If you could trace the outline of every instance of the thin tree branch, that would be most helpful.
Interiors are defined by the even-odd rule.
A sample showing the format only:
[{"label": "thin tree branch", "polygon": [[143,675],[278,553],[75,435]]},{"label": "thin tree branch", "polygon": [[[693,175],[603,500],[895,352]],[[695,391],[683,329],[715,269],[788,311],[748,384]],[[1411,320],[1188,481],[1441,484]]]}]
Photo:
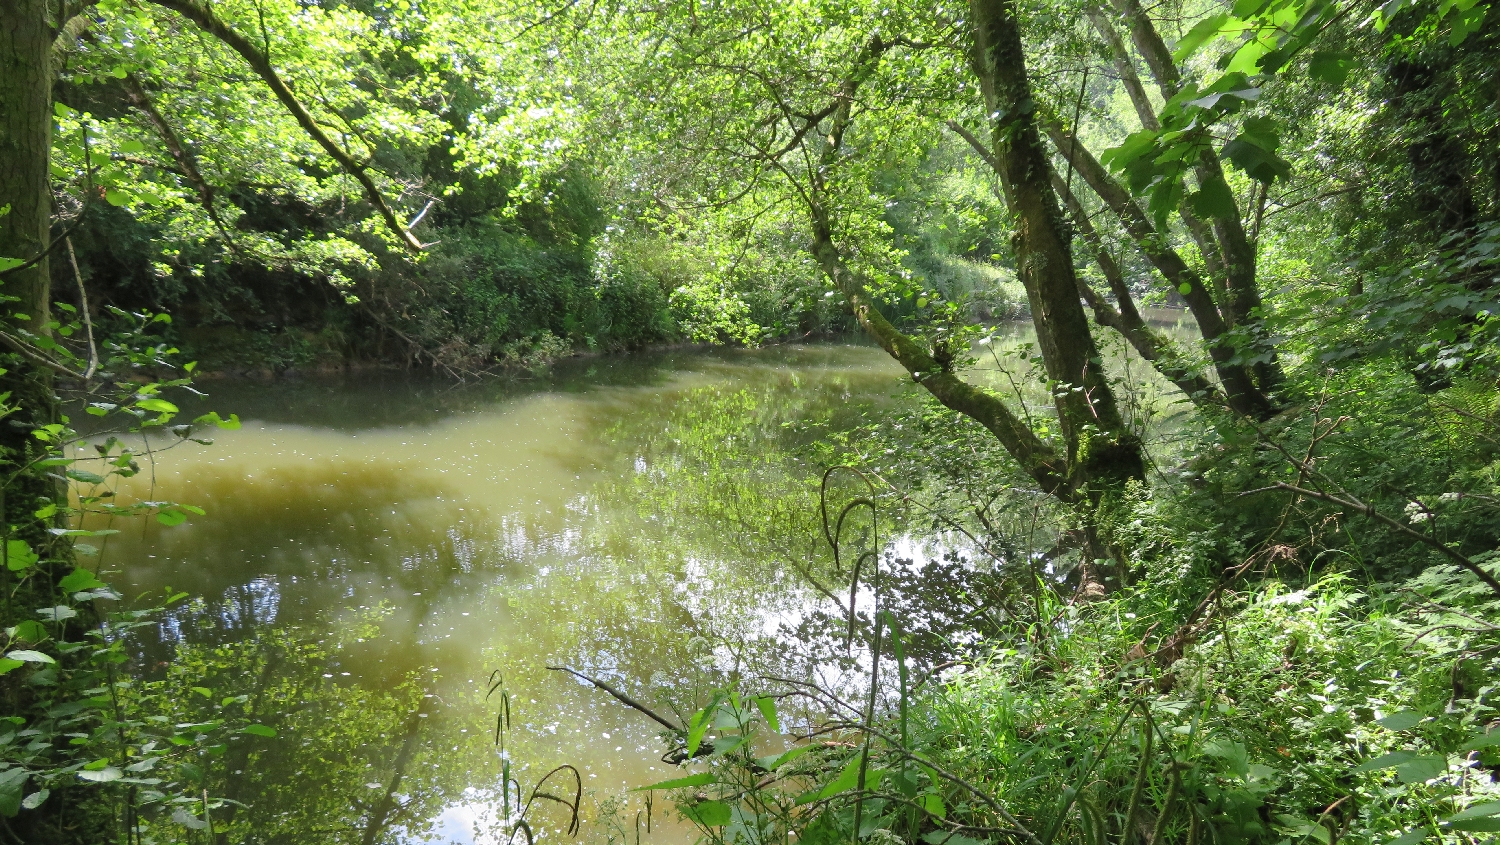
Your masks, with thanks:
[{"label": "thin tree branch", "polygon": [[201,0],[149,0],[155,4],[178,13],[221,41],[241,56],[268,86],[307,134],[325,150],[341,167],[361,184],[368,200],[372,203],[392,233],[412,252],[421,252],[425,247],[399,220],[364,166],[358,163],[326,134],[273,67],[268,56],[237,31],[217,16],[209,5]]}]

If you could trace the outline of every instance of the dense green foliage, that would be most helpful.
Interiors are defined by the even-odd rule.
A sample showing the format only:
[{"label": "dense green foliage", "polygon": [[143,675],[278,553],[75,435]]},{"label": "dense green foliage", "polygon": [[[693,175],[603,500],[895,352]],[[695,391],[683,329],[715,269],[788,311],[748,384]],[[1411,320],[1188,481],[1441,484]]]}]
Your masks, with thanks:
[{"label": "dense green foliage", "polygon": [[[766,571],[713,575],[806,599],[775,632],[742,627],[735,643],[647,641],[620,650],[702,659],[712,670],[628,683],[677,718],[663,724],[678,810],[709,842],[1159,845],[1480,845],[1500,830],[1500,334],[1500,21],[1484,0],[1249,0],[1163,4],[1050,0],[575,3],[103,0],[47,3],[51,113],[0,115],[6,144],[28,120],[50,125],[51,247],[34,255],[2,255],[0,506],[5,518],[0,706],[0,831],[23,842],[392,841],[427,834],[444,806],[443,767],[481,768],[457,720],[431,731],[453,750],[414,742],[432,703],[420,671],[393,668],[380,694],[338,684],[327,669],[349,645],[295,630],[219,643],[181,642],[155,667],[148,632],[184,595],[122,603],[96,550],[130,516],[171,526],[203,513],[189,502],[116,503],[114,491],[160,449],[238,419],[176,419],[193,370],[278,372],[363,362],[420,364],[453,379],[671,342],[747,345],[861,329],[904,368],[914,392],[897,403],[848,403],[840,385],[773,406],[762,391],[700,388],[656,432],[622,420],[611,432],[644,444],[634,470],[600,492],[633,505],[661,543],[710,524],[695,553],[757,559]],[[503,753],[498,827],[514,840],[534,835]],[[0,219],[23,207],[23,180],[0,167]],[[1145,308],[1184,305],[1197,331],[1170,333]],[[362,808],[364,828],[321,826],[348,805]],[[503,680],[493,738],[498,748],[510,724]],[[689,562],[664,553],[673,579],[691,581]],[[296,753],[273,750],[283,732],[303,739]],[[599,616],[635,632],[621,606]]]}]

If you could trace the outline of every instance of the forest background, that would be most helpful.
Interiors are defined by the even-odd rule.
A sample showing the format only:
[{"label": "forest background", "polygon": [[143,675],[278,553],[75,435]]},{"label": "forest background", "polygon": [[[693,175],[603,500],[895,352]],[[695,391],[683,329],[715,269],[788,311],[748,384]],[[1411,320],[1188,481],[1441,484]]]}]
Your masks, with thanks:
[{"label": "forest background", "polygon": [[[880,586],[881,548],[846,555],[826,577],[870,581],[881,610],[846,608],[850,633],[873,654],[868,703],[853,707],[817,687],[786,690],[827,707],[838,739],[792,757],[752,758],[750,734],[779,724],[766,690],[724,690],[668,737],[708,767],[676,783],[686,815],[719,840],[1086,841],[1479,842],[1500,828],[1494,753],[1500,417],[1494,290],[1500,274],[1500,27],[1480,0],[1238,0],[1234,3],[1030,2],[561,3],[553,9],[487,0],[388,3],[7,0],[0,20],[0,277],[10,301],[6,407],[7,748],[0,811],[29,836],[175,836],[216,835],[205,775],[146,776],[169,753],[113,694],[131,662],[124,634],[152,612],[99,610],[113,593],[78,557],[82,511],[186,520],[191,503],[116,505],[89,485],[140,471],[134,447],[102,441],[96,473],[59,451],[80,437],[58,402],[79,402],[99,423],[190,438],[237,421],[210,415],[184,425],[169,397],[195,369],[241,373],[388,364],[428,367],[451,379],[542,367],[562,355],[684,341],[749,344],[862,330],[931,396],[914,425],[872,419],[859,437],[822,444],[821,460],[895,483],[823,505],[825,537],[838,552],[849,514],[965,532],[993,565]],[[976,367],[1002,318],[1028,316],[1036,341],[1008,352],[1020,381],[987,382]],[[945,591],[985,595],[984,612],[913,630]],[[1155,375],[1170,401],[1144,409],[1117,368],[1132,359]],[[1155,303],[1185,307],[1200,337],[1172,338],[1146,317]],[[213,724],[227,754],[271,730],[245,720]],[[931,672],[957,660],[982,667],[919,692],[907,669]],[[1052,537],[1042,549],[1015,546],[1025,521]]]}]

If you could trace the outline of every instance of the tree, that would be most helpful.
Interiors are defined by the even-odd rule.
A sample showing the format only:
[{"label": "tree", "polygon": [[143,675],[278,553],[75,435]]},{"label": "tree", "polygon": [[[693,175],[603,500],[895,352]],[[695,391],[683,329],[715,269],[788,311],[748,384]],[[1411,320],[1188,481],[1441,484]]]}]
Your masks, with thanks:
[{"label": "tree", "polygon": [[[1079,298],[1069,245],[1045,167],[1045,154],[1032,118],[1017,111],[994,127],[1015,222],[1014,253],[1027,292],[1062,436],[1046,440],[1000,397],[964,379],[960,371],[975,330],[963,322],[954,303],[932,303],[933,318],[919,334],[900,328],[884,312],[891,301],[918,295],[893,256],[871,181],[874,170],[930,148],[945,116],[941,92],[949,84],[978,88],[968,72],[972,33],[929,9],[829,2],[784,10],[726,4],[707,9],[684,3],[633,11],[613,25],[601,25],[588,50],[609,52],[609,67],[625,67],[611,105],[631,110],[624,142],[631,150],[660,150],[658,157],[632,156],[628,165],[661,174],[653,192],[657,202],[681,208],[739,208],[758,219],[801,219],[811,253],[866,331],[939,402],[984,424],[1042,490],[1087,512],[1144,471],[1140,444],[1121,419]],[[1028,85],[1013,23],[1002,6],[988,37],[1012,36],[1002,47],[986,41],[985,79],[1000,79],[997,97],[1026,100]],[[994,71],[996,51],[1006,60]]]}]

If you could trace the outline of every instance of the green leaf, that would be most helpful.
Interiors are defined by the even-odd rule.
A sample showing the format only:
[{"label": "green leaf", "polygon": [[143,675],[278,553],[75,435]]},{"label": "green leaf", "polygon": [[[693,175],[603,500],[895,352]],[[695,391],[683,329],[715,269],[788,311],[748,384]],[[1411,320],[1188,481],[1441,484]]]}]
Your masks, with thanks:
[{"label": "green leaf", "polygon": [[1475,805],[1447,819],[1447,823],[1471,819],[1484,818],[1500,815],[1500,801],[1494,801]]},{"label": "green leaf", "polygon": [[98,579],[93,573],[86,569],[79,568],[74,570],[59,582],[58,587],[61,591],[69,594],[108,586]]},{"label": "green leaf", "polygon": [[173,810],[171,818],[174,822],[190,829],[201,830],[208,827],[208,823],[190,813],[185,808],[179,807]]},{"label": "green leaf", "polygon": [[1396,731],[1405,731],[1419,724],[1424,718],[1421,714],[1414,711],[1406,710],[1391,714],[1377,720],[1377,724],[1389,730]]},{"label": "green leaf", "polygon": [[1346,51],[1317,51],[1311,57],[1309,63],[1309,74],[1313,79],[1337,86],[1344,83],[1354,66],[1354,60],[1352,54]]},{"label": "green leaf", "polygon": [[1261,139],[1243,133],[1226,144],[1221,152],[1221,157],[1229,159],[1234,166],[1256,179],[1268,184],[1278,179],[1286,179],[1290,177],[1292,168],[1290,163],[1275,154],[1274,150],[1269,150],[1257,143]]},{"label": "green leaf", "polygon": [[26,796],[21,803],[21,809],[35,809],[43,804],[50,795],[50,790],[46,789],[41,789]]},{"label": "green leaf", "polygon": [[1116,171],[1121,171],[1129,164],[1148,152],[1155,149],[1158,133],[1148,130],[1143,130],[1130,134],[1119,146],[1104,151],[1101,156],[1101,161],[1107,166]]},{"label": "green leaf", "polygon": [[223,419],[217,412],[211,412],[195,419],[194,422],[199,425],[207,425],[212,424],[222,429],[231,430],[235,430],[240,428],[241,424],[237,415],[231,414],[228,420]]},{"label": "green leaf", "polygon": [[131,199],[130,195],[123,191],[113,187],[110,187],[105,189],[105,200],[110,206],[121,207],[129,204]]},{"label": "green leaf", "polygon": [[212,698],[213,694],[211,690],[205,687],[195,686],[190,689],[196,693],[206,698]]},{"label": "green leaf", "polygon": [[982,840],[956,833],[951,833],[947,831],[937,830],[923,835],[922,839],[930,845],[988,845],[992,841],[988,839]]},{"label": "green leaf", "polygon": [[1459,750],[1463,752],[1478,750],[1500,744],[1500,729],[1490,733],[1479,735],[1463,745]]},{"label": "green leaf", "polygon": [[1183,62],[1207,42],[1219,35],[1221,30],[1230,19],[1227,14],[1218,14],[1205,19],[1196,25],[1176,43],[1172,58],[1179,62]]},{"label": "green leaf", "polygon": [[1189,197],[1195,211],[1202,216],[1213,218],[1229,218],[1237,215],[1238,209],[1234,197],[1227,184],[1223,179],[1213,178],[1204,183],[1199,190]]},{"label": "green leaf", "polygon": [[1192,284],[1185,282],[1178,286],[1178,292],[1184,296],[1191,294],[1192,290]]},{"label": "green leaf", "polygon": [[924,810],[930,814],[939,818],[946,818],[946,809],[942,796],[935,792],[929,792],[924,794],[920,797],[920,801]]},{"label": "green leaf", "polygon": [[46,620],[54,622],[58,622],[77,617],[78,613],[73,608],[63,605],[58,605],[47,608],[39,608],[36,612],[38,616]]},{"label": "green leaf", "polygon": [[[812,796],[808,797],[804,800],[800,798],[798,803],[814,800],[822,800],[855,788],[858,784],[861,761],[861,755],[854,754],[837,777]],[[872,773],[867,771],[867,786],[872,786],[869,775]]]},{"label": "green leaf", "polygon": [[18,667],[25,665],[23,661],[14,660],[9,658],[0,658],[0,675],[4,675]]},{"label": "green leaf", "polygon": [[690,820],[704,827],[714,827],[726,825],[730,822],[732,815],[730,806],[724,802],[710,800],[680,807],[682,814]]},{"label": "green leaf", "polygon": [[712,721],[713,712],[717,705],[717,702],[705,708],[696,715],[690,725],[686,743],[686,749],[689,757],[695,754]]},{"label": "green leaf", "polygon": [[163,413],[177,413],[179,410],[177,406],[172,403],[162,399],[152,397],[139,400],[135,403],[137,407],[145,410]]},{"label": "green leaf", "polygon": [[1461,11],[1452,18],[1451,28],[1448,40],[1449,47],[1457,47],[1472,33],[1478,31],[1483,24],[1486,14],[1486,9],[1482,6],[1475,5]]},{"label": "green leaf", "polygon": [[13,817],[20,811],[22,794],[30,773],[24,768],[16,767],[0,772],[0,816]]},{"label": "green leaf", "polygon": [[178,510],[172,509],[160,511],[156,515],[156,520],[164,526],[175,526],[184,523],[187,518],[186,514]]},{"label": "green leaf", "polygon": [[1386,845],[1418,845],[1427,838],[1429,831],[1425,829],[1415,829],[1383,844]]},{"label": "green leaf", "polygon": [[100,783],[106,783],[118,780],[124,776],[122,771],[118,768],[112,766],[108,766],[104,768],[96,771],[84,770],[77,772],[79,778],[83,780]]},{"label": "green leaf", "polygon": [[8,630],[9,635],[16,640],[38,643],[47,639],[49,635],[44,626],[35,620],[25,620]]},{"label": "green leaf", "polygon": [[1449,829],[1476,832],[1500,832],[1500,818],[1483,818],[1454,822],[1446,826]]},{"label": "green leaf", "polygon": [[33,650],[21,649],[7,652],[5,656],[12,660],[34,663],[52,664],[56,662],[54,658],[44,653]]},{"label": "green leaf", "polygon": [[76,481],[89,484],[100,484],[104,483],[106,479],[104,477],[88,471],[79,469],[71,469],[64,471],[67,477]]},{"label": "green leaf", "polygon": [[39,559],[26,541],[17,539],[7,540],[5,548],[7,568],[12,571],[22,571],[34,565]]},{"label": "green leaf", "polygon": [[1415,757],[1408,762],[1397,767],[1397,775],[1400,781],[1407,784],[1422,783],[1440,776],[1447,770],[1448,764],[1446,757],[1438,755],[1425,755]]},{"label": "green leaf", "polygon": [[631,791],[645,791],[675,789],[693,787],[716,783],[717,779],[713,772],[702,772],[690,776],[663,781],[648,786],[636,787]]},{"label": "green leaf", "polygon": [[775,699],[769,696],[760,696],[755,699],[756,706],[766,720],[767,725],[774,733],[781,734],[781,728],[778,717]]},{"label": "green leaf", "polygon": [[1400,750],[1385,754],[1367,761],[1355,767],[1350,771],[1357,773],[1380,770],[1397,766],[1410,760],[1417,756],[1415,752],[1406,750]]},{"label": "green leaf", "polygon": [[814,745],[802,745],[791,749],[779,755],[774,755],[758,758],[756,762],[765,769],[773,771],[807,753],[819,747]]},{"label": "green leaf", "polygon": [[269,727],[257,724],[252,724],[243,728],[243,732],[257,736],[269,738],[276,736],[276,731]]}]

